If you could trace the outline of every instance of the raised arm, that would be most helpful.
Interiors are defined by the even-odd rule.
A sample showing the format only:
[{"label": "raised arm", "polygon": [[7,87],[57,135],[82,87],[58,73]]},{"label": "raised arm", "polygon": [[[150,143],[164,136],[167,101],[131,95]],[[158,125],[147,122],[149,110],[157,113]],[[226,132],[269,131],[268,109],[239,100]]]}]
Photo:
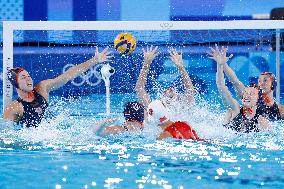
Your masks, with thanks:
[{"label": "raised arm", "polygon": [[217,64],[216,82],[218,90],[224,104],[227,109],[231,109],[233,110],[238,109],[238,105],[237,101],[233,98],[229,90],[225,84],[224,79],[223,65]]},{"label": "raised arm", "polygon": [[222,62],[226,59],[228,60],[228,56],[227,58],[225,53],[224,55],[224,51],[220,50],[222,51],[214,52],[212,49],[213,53],[213,55],[211,52],[212,57],[209,57],[212,59],[216,61],[217,63],[216,82],[219,93],[226,108],[235,111],[239,109],[239,105],[237,101],[233,98],[229,90],[225,84],[224,77],[224,70]]},{"label": "raised arm", "polygon": [[212,54],[210,55],[214,56],[214,54],[219,54],[217,53],[223,52],[224,56],[222,59],[220,59],[218,63],[223,65],[224,71],[224,72],[229,79],[232,84],[233,84],[234,88],[236,91],[239,98],[242,98],[243,92],[245,90],[245,86],[244,85],[238,78],[235,73],[232,69],[227,63],[227,61],[233,56],[231,55],[228,57],[226,57],[226,54],[228,50],[228,48],[224,48],[223,45],[220,51],[216,43],[215,45],[215,49],[214,49],[210,47],[212,51]]},{"label": "raised arm", "polygon": [[146,87],[147,77],[149,72],[150,66],[153,60],[158,54],[157,49],[158,47],[153,48],[153,46],[152,45],[149,49],[147,46],[145,51],[144,47],[142,50],[144,55],[144,59],[141,71],[140,72],[135,88],[136,92],[142,103],[147,108],[151,101],[150,96],[147,92],[145,88]]},{"label": "raised arm", "polygon": [[192,83],[191,79],[188,74],[184,66],[184,63],[182,57],[182,52],[180,53],[177,52],[176,49],[172,49],[169,51],[171,60],[172,60],[177,67],[182,77],[183,82],[185,87],[185,95],[188,97],[189,101],[189,102],[193,102],[194,100],[195,89]]},{"label": "raised arm", "polygon": [[242,98],[243,93],[245,89],[245,87],[243,83],[239,80],[233,70],[229,67],[227,63],[225,63],[224,66],[224,71],[226,75],[229,79],[232,84],[233,84],[234,88],[236,91],[239,98]]},{"label": "raised arm", "polygon": [[62,74],[53,79],[43,80],[45,81],[40,82],[38,86],[35,87],[41,89],[39,90],[44,90],[48,93],[61,87],[67,83],[69,81],[77,77],[88,70],[91,66],[96,64],[99,63],[111,61],[109,59],[113,57],[111,55],[110,57],[110,52],[108,52],[108,48],[106,48],[100,53],[98,50],[98,48],[96,48],[95,56],[88,60],[80,64],[76,65],[72,67]]}]

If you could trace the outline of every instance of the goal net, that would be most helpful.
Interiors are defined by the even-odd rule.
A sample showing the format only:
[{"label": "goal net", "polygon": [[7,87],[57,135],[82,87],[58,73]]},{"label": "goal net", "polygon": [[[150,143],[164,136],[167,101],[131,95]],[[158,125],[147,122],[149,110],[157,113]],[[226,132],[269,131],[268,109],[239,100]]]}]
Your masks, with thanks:
[{"label": "goal net", "polygon": [[[93,57],[96,45],[101,50],[108,46],[114,55],[111,65],[117,71],[111,78],[111,93],[129,93],[134,92],[134,87],[142,65],[143,58],[142,48],[152,45],[158,47],[159,55],[154,61],[148,77],[147,90],[151,90],[159,83],[166,86],[178,78],[178,71],[169,58],[168,50],[172,47],[182,51],[186,69],[193,78],[195,86],[202,92],[209,92],[216,91],[215,77],[216,71],[216,64],[206,55],[215,44],[221,46],[228,46],[230,54],[235,54],[229,63],[243,83],[247,85],[252,82],[257,82],[258,75],[264,71],[272,71],[277,77],[276,97],[279,102],[281,92],[280,83],[284,78],[284,63],[283,44],[284,21],[256,20],[244,21],[201,21],[179,22],[147,21],[143,22],[123,21],[116,22],[106,21],[81,22],[75,21],[65,22],[49,21],[45,22],[37,21],[4,22],[3,33],[3,106],[10,102],[13,96],[13,88],[7,78],[7,70],[13,67],[23,67],[28,70],[34,80],[34,84],[45,79],[53,78],[72,66]],[[105,89],[100,73],[100,65],[91,68],[90,70],[55,92],[58,95],[78,95],[94,93],[104,93]],[[120,32],[129,32],[136,38],[137,46],[133,53],[129,55],[122,55],[113,48],[113,41]]]}]

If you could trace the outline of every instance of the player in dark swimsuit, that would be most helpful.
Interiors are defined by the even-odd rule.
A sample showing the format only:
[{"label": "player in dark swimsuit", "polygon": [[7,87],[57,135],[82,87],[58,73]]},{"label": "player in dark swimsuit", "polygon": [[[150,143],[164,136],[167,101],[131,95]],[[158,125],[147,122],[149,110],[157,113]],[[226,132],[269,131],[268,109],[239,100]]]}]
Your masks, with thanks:
[{"label": "player in dark swimsuit", "polygon": [[260,90],[260,97],[258,103],[258,112],[261,116],[262,115],[271,121],[281,120],[281,116],[283,119],[283,105],[278,104],[274,101],[273,96],[274,89],[276,88],[277,84],[275,76],[270,72],[264,72],[259,76],[258,83]]},{"label": "player in dark swimsuit", "polygon": [[53,79],[44,80],[40,82],[34,87],[33,85],[33,81],[28,72],[23,68],[14,68],[8,71],[8,78],[12,85],[15,87],[18,94],[18,99],[13,101],[5,107],[4,114],[4,119],[7,120],[22,124],[27,127],[36,127],[41,121],[44,114],[45,110],[48,105],[49,93],[54,90],[58,89],[69,81],[75,78],[86,71],[92,66],[96,64],[101,62],[110,61],[109,58],[111,58],[110,53],[107,48],[100,53],[97,48],[94,57],[88,60],[69,69],[64,73]]},{"label": "player in dark swimsuit", "polygon": [[[277,104],[273,98],[273,94],[277,84],[275,76],[270,72],[262,72],[258,79],[258,88],[260,89],[259,94],[259,101],[257,110],[259,114],[265,117],[269,120],[271,121],[275,121],[280,119],[284,119],[284,106],[280,104]],[[229,79],[233,85],[236,91],[239,98],[242,98],[245,88],[244,84],[240,81],[234,72],[229,66],[226,61],[220,61],[217,63],[223,65],[224,72]],[[223,58],[219,60],[223,60],[228,59],[231,57],[226,57],[226,53],[228,49],[222,47],[221,51],[220,50],[217,45],[215,49],[211,48],[212,51],[211,56],[218,55]],[[219,53],[222,51],[224,52],[221,54]]]},{"label": "player in dark swimsuit", "polygon": [[229,90],[225,84],[224,77],[224,64],[228,61],[230,57],[226,57],[226,49],[222,48],[221,51],[217,48],[212,50],[212,57],[217,63],[216,82],[218,90],[223,101],[224,105],[227,110],[225,118],[225,122],[224,126],[228,128],[232,129],[238,132],[246,132],[244,133],[253,132],[259,132],[259,131],[271,128],[269,124],[267,119],[258,113],[257,108],[257,104],[259,97],[259,91],[257,87],[253,86],[245,88],[243,92],[242,99],[242,108],[240,105],[232,96]]}]

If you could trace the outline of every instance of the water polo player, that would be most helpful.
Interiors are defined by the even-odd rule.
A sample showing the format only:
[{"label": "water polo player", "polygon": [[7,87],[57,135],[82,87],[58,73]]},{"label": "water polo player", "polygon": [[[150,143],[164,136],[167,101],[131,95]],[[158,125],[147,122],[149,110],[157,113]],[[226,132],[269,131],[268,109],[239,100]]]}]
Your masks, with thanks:
[{"label": "water polo player", "polygon": [[18,99],[13,101],[5,107],[4,114],[4,119],[16,122],[22,124],[27,127],[36,127],[41,121],[44,114],[45,110],[48,105],[49,93],[61,87],[69,81],[75,78],[89,69],[92,65],[103,62],[110,61],[109,59],[112,57],[108,51],[108,47],[101,52],[99,52],[97,47],[95,54],[95,56],[88,60],[69,69],[64,73],[53,79],[44,80],[40,82],[34,87],[33,81],[28,72],[23,68],[14,68],[8,71],[8,78],[11,83],[16,89],[18,95]]},{"label": "water polo player", "polygon": [[224,126],[238,132],[242,132],[246,133],[253,132],[258,132],[264,130],[270,129],[271,127],[269,124],[268,120],[257,112],[257,104],[259,97],[259,93],[258,89],[254,86],[246,87],[243,92],[242,99],[243,104],[241,108],[240,104],[232,96],[229,90],[225,84],[224,77],[224,66],[223,62],[227,62],[230,57],[226,57],[226,49],[223,49],[217,53],[214,50],[211,58],[214,59],[217,63],[216,84],[224,105],[227,111],[226,112],[224,123]]},{"label": "water polo player", "polygon": [[[273,98],[273,93],[276,88],[277,83],[276,80],[275,76],[270,72],[262,72],[258,79],[259,95],[260,97],[258,101],[258,110],[257,108],[258,113],[269,119],[271,121],[280,120],[278,119],[284,118],[284,106],[276,103],[274,99]],[[223,57],[218,60],[218,64],[222,64],[225,73],[233,85],[238,94],[239,98],[242,98],[245,88],[244,84],[240,81],[232,69],[228,66],[227,61],[229,57],[225,57],[228,49],[223,47],[220,51],[218,47],[216,44],[216,49],[211,48],[212,52],[211,55],[214,56],[218,56]]]},{"label": "water polo player", "polygon": [[150,124],[158,125],[163,131],[162,132],[157,138],[159,140],[166,138],[186,139],[197,140],[201,140],[194,129],[185,121],[176,121],[174,122],[169,119],[168,111],[169,112],[168,108],[165,106],[161,100],[153,100],[149,105],[147,109],[148,117]]},{"label": "water polo player", "polygon": [[[171,60],[172,60],[177,67],[182,77],[183,83],[185,87],[184,93],[181,95],[186,98],[181,98],[179,99],[179,96],[177,92],[173,86],[170,87],[164,91],[162,97],[161,95],[161,99],[167,106],[171,104],[174,100],[178,99],[179,100],[182,99],[184,104],[191,105],[194,100],[194,98],[195,90],[191,80],[184,66],[184,63],[182,57],[182,53],[178,53],[175,49],[172,49],[169,51]],[[150,48],[146,47],[146,51],[143,47],[144,61],[135,88],[138,96],[142,102],[145,107],[147,107],[151,102],[150,96],[148,92],[147,92],[145,88],[147,80],[147,78],[150,68],[150,66],[154,59],[158,54],[157,49],[158,47],[153,48],[152,45]]]},{"label": "water polo player", "polygon": [[103,128],[103,125],[98,125],[96,128],[96,133],[97,133],[104,136],[107,135],[117,134],[125,132],[135,132],[143,130],[144,126],[145,107],[140,103],[135,101],[133,102],[128,102],[125,104],[123,113],[125,121],[123,125],[116,125],[110,126]]}]

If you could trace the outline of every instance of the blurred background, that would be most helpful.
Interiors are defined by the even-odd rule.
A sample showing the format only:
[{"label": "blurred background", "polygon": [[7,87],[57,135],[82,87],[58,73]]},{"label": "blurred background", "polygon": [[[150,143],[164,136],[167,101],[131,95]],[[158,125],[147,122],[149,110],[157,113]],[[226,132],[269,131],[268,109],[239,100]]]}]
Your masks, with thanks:
[{"label": "blurred background", "polygon": [[[283,9],[280,9],[279,18],[271,15],[272,9],[284,7],[284,0],[161,0],[52,0],[0,0],[0,40],[1,44],[0,51],[0,61],[3,62],[2,54],[3,30],[2,21],[153,21],[201,21],[240,20],[265,19],[282,19]],[[275,73],[275,45],[273,41],[273,31],[241,31],[235,32],[226,31],[217,38],[210,35],[205,35],[206,31],[195,32],[191,31],[187,32],[172,31],[167,33],[153,33],[149,35],[138,31],[135,35],[138,47],[130,56],[122,56],[113,50],[116,56],[112,65],[117,70],[111,81],[113,93],[132,93],[138,76],[143,58],[141,54],[141,47],[152,44],[160,46],[160,50],[164,56],[158,57],[154,63],[153,74],[149,77],[148,90],[153,88],[155,80],[170,82],[177,78],[177,71],[167,57],[167,47],[169,43],[177,47],[182,47],[184,52],[184,58],[188,72],[193,76],[194,82],[201,92],[209,93],[216,91],[215,82],[215,63],[207,58],[208,47],[216,44],[229,46],[230,52],[235,55],[230,64],[244,83],[248,84],[256,81],[258,75],[263,71],[271,71]],[[41,80],[53,77],[61,73],[64,66],[69,63],[74,64],[82,62],[93,55],[94,46],[112,46],[113,39],[119,32],[113,32],[108,34],[74,31],[42,32],[27,31],[14,33],[14,66],[24,66],[30,72],[36,83]],[[95,78],[93,82],[95,86],[85,82],[78,87],[71,83],[56,92],[56,94],[63,95],[98,93],[104,93],[104,85]],[[284,80],[284,64],[283,45],[282,43],[281,54],[281,80]],[[284,88],[282,85],[281,89],[283,97]],[[144,35],[147,40],[142,40]],[[80,83],[80,78],[75,82]]]},{"label": "blurred background", "polygon": [[218,20],[249,19],[269,19],[270,12],[273,8],[284,7],[284,1],[280,0],[143,0],[74,0],[0,0],[0,17],[1,21],[14,20],[20,21],[25,20],[47,21],[48,20],[74,20],[81,21],[86,20],[93,21],[98,20],[102,21],[107,20],[117,21],[122,20],[126,21],[135,20],[208,20]]}]

